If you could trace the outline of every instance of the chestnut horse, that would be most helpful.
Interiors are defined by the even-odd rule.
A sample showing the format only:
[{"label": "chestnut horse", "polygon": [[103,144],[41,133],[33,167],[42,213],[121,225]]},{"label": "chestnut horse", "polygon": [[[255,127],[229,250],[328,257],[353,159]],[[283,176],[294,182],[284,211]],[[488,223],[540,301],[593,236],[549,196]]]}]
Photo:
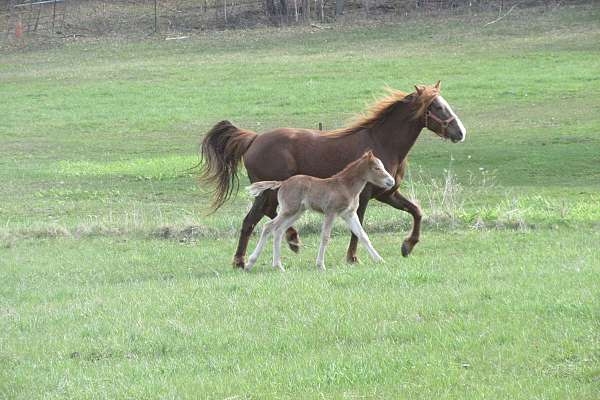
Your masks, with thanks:
[{"label": "chestnut horse", "polygon": [[[213,208],[217,209],[238,189],[237,167],[242,158],[251,182],[270,180],[284,180],[294,175],[301,174],[322,178],[334,175],[369,149],[382,161],[385,168],[397,181],[392,189],[383,189],[367,184],[361,193],[357,214],[361,223],[369,200],[373,198],[413,215],[413,227],[410,236],[404,240],[401,250],[403,256],[407,257],[419,240],[422,214],[420,208],[402,195],[397,189],[404,175],[407,155],[423,128],[427,128],[443,138],[456,142],[464,141],[466,130],[459,118],[440,94],[440,81],[433,86],[415,86],[416,91],[410,94],[395,91],[372,106],[368,113],[348,127],[328,132],[314,130],[290,128],[280,128],[259,135],[251,131],[237,128],[228,121],[221,121],[212,128],[204,138],[201,145],[201,153],[204,160],[202,177],[205,182],[216,184]],[[277,210],[277,191],[269,190],[256,197],[249,212],[244,219],[237,249],[233,261],[234,267],[244,268],[246,250],[251,233],[264,215],[275,218]],[[300,242],[296,230],[291,226],[286,232],[286,239],[291,249],[298,252]],[[347,261],[356,262],[357,238],[353,233],[347,252]]]}]

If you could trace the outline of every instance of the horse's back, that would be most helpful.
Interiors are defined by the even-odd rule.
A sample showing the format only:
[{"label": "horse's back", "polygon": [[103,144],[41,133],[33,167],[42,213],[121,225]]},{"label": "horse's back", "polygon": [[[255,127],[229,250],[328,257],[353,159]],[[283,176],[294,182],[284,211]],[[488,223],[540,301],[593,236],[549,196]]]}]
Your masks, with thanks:
[{"label": "horse's back", "polygon": [[[251,181],[268,180],[285,180],[292,176],[300,174],[321,178],[327,178],[333,176],[359,157],[368,149],[372,147],[369,136],[357,134],[350,136],[341,136],[329,135],[317,130],[290,128],[279,128],[263,133],[257,137],[244,155],[244,163]],[[404,161],[401,165],[393,166],[386,166],[399,183],[402,179],[404,174]],[[381,189],[375,189],[374,195],[381,193]]]},{"label": "horse's back", "polygon": [[244,163],[251,180],[284,180],[298,173],[298,149],[306,150],[311,147],[316,145],[315,141],[320,136],[319,131],[307,129],[283,128],[279,128],[264,133],[258,136],[249,148],[244,156]]}]

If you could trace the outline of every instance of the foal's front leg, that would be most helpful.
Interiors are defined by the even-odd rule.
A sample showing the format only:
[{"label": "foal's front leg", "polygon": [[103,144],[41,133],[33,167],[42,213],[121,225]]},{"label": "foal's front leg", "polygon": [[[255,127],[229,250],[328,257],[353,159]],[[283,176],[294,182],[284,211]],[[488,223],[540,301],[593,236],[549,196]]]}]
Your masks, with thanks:
[{"label": "foal's front leg", "polygon": [[350,229],[367,249],[373,260],[377,262],[383,261],[383,259],[373,247],[367,235],[362,226],[356,213],[354,212],[344,218]]},{"label": "foal's front leg", "polygon": [[321,235],[321,241],[319,251],[316,262],[317,266],[321,271],[325,271],[324,261],[324,257],[325,249],[329,241],[332,228],[335,217],[335,213],[325,215]]},{"label": "foal's front leg", "polygon": [[[363,221],[366,209],[369,201],[371,197],[371,192],[370,185],[367,185],[363,190],[360,195],[359,200],[359,205],[356,211],[361,227]],[[347,262],[352,263],[358,263],[357,251],[358,237],[352,233],[349,245],[347,251]]]}]

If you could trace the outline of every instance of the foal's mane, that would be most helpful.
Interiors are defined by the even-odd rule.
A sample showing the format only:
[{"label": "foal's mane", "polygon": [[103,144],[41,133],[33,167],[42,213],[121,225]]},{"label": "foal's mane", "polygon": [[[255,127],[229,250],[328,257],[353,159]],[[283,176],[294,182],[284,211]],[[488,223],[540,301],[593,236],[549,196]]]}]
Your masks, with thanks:
[{"label": "foal's mane", "polygon": [[388,95],[380,99],[368,108],[367,112],[356,117],[354,121],[350,126],[322,133],[325,136],[337,137],[351,135],[361,130],[371,128],[382,121],[394,111],[399,104],[407,105],[406,109],[408,113],[412,113],[410,118],[415,119],[423,116],[427,108],[439,93],[439,90],[432,86],[421,86],[421,93],[416,92],[408,94],[398,90],[387,88]]},{"label": "foal's mane", "polygon": [[357,159],[351,162],[344,168],[333,176],[334,177],[346,176],[347,177],[355,176],[359,176],[363,174],[365,169],[366,169],[365,165],[368,165],[369,161],[373,156],[372,151],[367,152]]}]

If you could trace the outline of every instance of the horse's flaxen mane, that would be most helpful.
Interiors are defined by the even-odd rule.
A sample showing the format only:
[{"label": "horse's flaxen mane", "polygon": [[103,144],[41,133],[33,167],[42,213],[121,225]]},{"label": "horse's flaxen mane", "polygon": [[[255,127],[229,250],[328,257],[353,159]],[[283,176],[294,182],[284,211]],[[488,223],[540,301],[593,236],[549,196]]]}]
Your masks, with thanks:
[{"label": "horse's flaxen mane", "polygon": [[389,94],[376,102],[363,114],[358,116],[350,126],[322,133],[326,136],[336,137],[349,135],[357,132],[361,130],[370,128],[386,118],[396,107],[400,102],[409,105],[408,111],[412,113],[411,119],[415,119],[421,117],[433,99],[439,94],[439,90],[432,86],[420,86],[421,93],[416,92],[409,94],[389,88],[387,90]]}]

